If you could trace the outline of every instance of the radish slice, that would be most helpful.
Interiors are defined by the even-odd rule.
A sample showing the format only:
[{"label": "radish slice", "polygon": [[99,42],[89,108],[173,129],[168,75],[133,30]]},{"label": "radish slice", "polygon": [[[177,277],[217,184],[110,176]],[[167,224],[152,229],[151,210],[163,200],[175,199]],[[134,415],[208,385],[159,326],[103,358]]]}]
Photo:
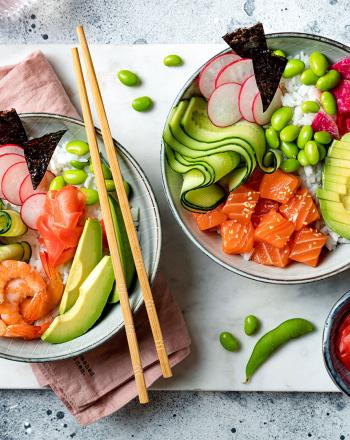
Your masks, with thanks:
[{"label": "radish slice", "polygon": [[205,65],[201,72],[199,76],[198,84],[200,91],[204,97],[208,99],[214,90],[215,88],[215,79],[218,73],[222,68],[235,61],[241,58],[240,56],[234,53],[227,53],[218,56],[214,58]]},{"label": "radish slice", "polygon": [[240,84],[242,84],[246,79],[254,74],[253,64],[251,59],[244,58],[235,61],[224,67],[220,71],[217,75],[215,82],[215,88],[216,88],[225,83],[230,83],[234,82]]},{"label": "radish slice", "polygon": [[4,195],[2,191],[2,180],[4,175],[9,168],[13,165],[17,163],[24,162],[25,164],[25,160],[24,157],[18,154],[5,154],[0,156],[0,197],[4,199]]},{"label": "radish slice", "polygon": [[6,200],[15,205],[21,205],[21,201],[19,193],[20,186],[25,178],[29,173],[28,168],[26,162],[20,162],[14,164],[8,168],[3,177],[1,187],[4,197]]},{"label": "radish slice", "polygon": [[233,124],[242,118],[239,110],[238,101],[239,94],[241,87],[238,83],[226,83],[215,89],[209,99],[208,106],[208,116],[213,124],[219,127],[225,127]]},{"label": "radish slice", "polygon": [[241,114],[244,119],[250,122],[255,122],[253,111],[253,102],[255,97],[259,92],[255,79],[255,75],[252,75],[243,82],[239,96],[239,109]]},{"label": "radish slice", "polygon": [[24,152],[23,148],[15,144],[3,144],[5,145],[0,145],[0,155],[8,154],[15,153],[13,154],[18,154],[22,156],[24,156]]},{"label": "radish slice", "polygon": [[253,112],[254,118],[256,123],[260,125],[265,125],[269,123],[272,115],[281,105],[282,92],[280,88],[278,88],[272,101],[268,108],[264,113],[262,103],[260,92],[255,97],[253,103]]},{"label": "radish slice", "polygon": [[27,198],[21,208],[20,214],[22,219],[27,226],[32,229],[36,230],[36,224],[39,217],[42,214],[45,202],[47,197],[46,193],[37,193]]},{"label": "radish slice", "polygon": [[19,192],[19,196],[22,204],[24,203],[27,198],[34,194],[41,193],[46,193],[49,189],[50,182],[52,181],[55,176],[51,171],[46,171],[46,172],[41,182],[38,187],[34,191],[32,184],[31,178],[29,173],[26,177],[25,177],[20,186]]}]

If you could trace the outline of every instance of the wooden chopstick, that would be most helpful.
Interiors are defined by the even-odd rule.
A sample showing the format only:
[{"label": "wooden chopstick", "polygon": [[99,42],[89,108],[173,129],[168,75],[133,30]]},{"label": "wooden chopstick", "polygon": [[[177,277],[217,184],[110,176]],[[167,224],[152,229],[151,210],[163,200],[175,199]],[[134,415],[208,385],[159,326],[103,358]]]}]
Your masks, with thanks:
[{"label": "wooden chopstick", "polygon": [[119,295],[122,312],[125,324],[125,328],[136,384],[140,403],[148,403],[149,399],[144,377],[137,338],[124,275],[116,238],[109,204],[107,191],[105,185],[101,162],[91,110],[88,99],[87,91],[77,48],[73,48],[72,53],[74,66],[81,104],[84,122],[85,123],[90,151],[102,213],[115,276],[116,283]]},{"label": "wooden chopstick", "polygon": [[168,378],[172,376],[171,370],[155,305],[151,289],[146,271],[138,238],[131,213],[127,195],[124,186],[121,172],[117,157],[115,148],[105,110],[96,75],[83,27],[78,25],[77,34],[81,47],[94,102],[100,122],[102,135],[117,194],[128,237],[130,244],[137,273],[151,328],[155,345],[160,363],[163,377]]}]

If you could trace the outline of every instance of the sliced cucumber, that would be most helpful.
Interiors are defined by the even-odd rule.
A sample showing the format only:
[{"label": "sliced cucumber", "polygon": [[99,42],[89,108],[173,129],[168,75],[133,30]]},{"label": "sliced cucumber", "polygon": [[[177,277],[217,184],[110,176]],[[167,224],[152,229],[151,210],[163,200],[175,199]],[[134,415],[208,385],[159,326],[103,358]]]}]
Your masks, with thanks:
[{"label": "sliced cucumber", "polygon": [[23,257],[24,253],[24,249],[21,245],[20,243],[12,243],[14,244],[9,244],[0,246],[0,261],[11,260],[16,260],[21,261]]},{"label": "sliced cucumber", "polygon": [[12,221],[10,215],[5,211],[0,211],[0,234],[6,233],[10,228],[12,223]]},{"label": "sliced cucumber", "polygon": [[32,249],[29,243],[25,241],[20,242],[20,244],[23,248],[24,252],[22,257],[22,261],[27,262],[27,264],[30,260],[32,253]]},{"label": "sliced cucumber", "polygon": [[0,210],[0,236],[7,237],[17,237],[27,232],[27,227],[22,220],[19,213],[13,210]]}]

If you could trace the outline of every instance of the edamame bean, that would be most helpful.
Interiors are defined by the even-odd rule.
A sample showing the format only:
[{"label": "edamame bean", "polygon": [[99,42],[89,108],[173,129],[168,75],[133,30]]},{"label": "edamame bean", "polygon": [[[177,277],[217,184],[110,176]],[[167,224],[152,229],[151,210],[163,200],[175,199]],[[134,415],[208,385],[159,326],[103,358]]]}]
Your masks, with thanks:
[{"label": "edamame bean", "polygon": [[289,59],[284,70],[283,75],[284,78],[291,78],[297,75],[302,73],[305,68],[305,64],[303,61],[296,59]]},{"label": "edamame bean", "polygon": [[[110,179],[112,178],[112,174],[109,167],[103,163],[102,164],[102,170],[104,179]],[[94,173],[93,165],[91,164],[90,163],[89,169],[91,173]]]},{"label": "edamame bean", "polygon": [[304,101],[301,107],[301,108],[304,113],[316,113],[318,112],[320,107],[318,103],[315,101]]},{"label": "edamame bean", "polygon": [[283,160],[280,166],[280,167],[284,172],[289,173],[295,172],[300,166],[300,164],[298,160],[294,158],[290,158]]},{"label": "edamame bean", "polygon": [[325,112],[330,115],[335,115],[337,111],[337,107],[336,100],[334,96],[331,92],[327,91],[325,91],[321,94],[320,101],[322,106]]},{"label": "edamame bean", "polygon": [[57,176],[50,182],[49,189],[52,190],[58,190],[62,189],[65,185],[65,180],[64,182],[63,176]]},{"label": "edamame bean", "polygon": [[86,205],[92,205],[97,203],[99,199],[98,194],[98,193],[96,190],[88,188],[81,188],[80,191],[84,193],[86,197],[85,201]]},{"label": "edamame bean", "polygon": [[310,141],[305,145],[304,152],[306,157],[310,165],[315,165],[319,162],[320,158],[320,156],[317,144],[315,141]]},{"label": "edamame bean", "polygon": [[315,51],[310,55],[309,59],[310,67],[314,74],[320,77],[324,75],[325,75],[329,65],[326,56],[321,53],[317,51]]},{"label": "edamame bean", "polygon": [[111,192],[115,190],[115,185],[113,180],[111,179],[106,179],[105,181],[105,185],[108,192]]},{"label": "edamame bean", "polygon": [[314,325],[310,322],[301,318],[296,318],[285,321],[277,327],[264,335],[256,344],[246,366],[246,383],[250,380],[253,375],[276,350],[291,340],[302,336],[314,331]]},{"label": "edamame bean", "polygon": [[307,158],[304,150],[300,150],[298,154],[297,159],[299,162],[301,166],[305,167],[310,165],[310,164]]},{"label": "edamame bean", "polygon": [[312,139],[313,135],[313,130],[311,126],[312,125],[306,125],[301,128],[297,141],[297,144],[298,148],[303,149],[308,141]]},{"label": "edamame bean", "polygon": [[285,58],[287,57],[286,53],[282,50],[281,49],[277,49],[272,52],[272,53],[277,56],[279,56]]},{"label": "edamame bean", "polygon": [[260,323],[257,317],[253,315],[249,315],[245,318],[244,323],[244,330],[246,334],[246,335],[250,336],[256,333],[260,325]]},{"label": "edamame bean", "polygon": [[170,67],[179,66],[183,64],[183,60],[182,59],[179,55],[173,54],[166,56],[163,61],[164,65],[168,67]]},{"label": "edamame bean", "polygon": [[332,137],[328,131],[319,131],[314,133],[314,140],[318,143],[326,145],[330,143],[332,141]]},{"label": "edamame bean", "polygon": [[277,149],[279,146],[279,139],[278,135],[276,131],[273,127],[270,127],[265,130],[265,136],[267,143],[268,144],[270,148]]},{"label": "edamame bean", "polygon": [[139,112],[144,112],[149,110],[153,106],[153,102],[151,98],[147,96],[143,96],[137,98],[132,101],[132,106],[134,109],[135,110]]},{"label": "edamame bean", "polygon": [[120,82],[125,85],[130,87],[138,85],[140,83],[140,79],[139,78],[134,72],[127,70],[120,70],[117,75]]},{"label": "edamame bean", "polygon": [[69,162],[71,166],[77,169],[84,169],[89,163],[88,161],[84,161],[72,160]]},{"label": "edamame bean", "polygon": [[64,180],[67,184],[76,185],[82,184],[86,179],[87,177],[87,173],[83,170],[67,170],[63,172],[63,176]]},{"label": "edamame bean", "polygon": [[284,154],[287,158],[295,158],[296,160],[299,151],[298,148],[295,143],[291,142],[282,142],[281,145],[281,149]]},{"label": "edamame bean", "polygon": [[317,88],[323,91],[328,91],[336,87],[338,84],[340,80],[340,75],[338,71],[331,69],[333,70],[330,70],[324,75],[319,78],[316,84]]},{"label": "edamame bean", "polygon": [[327,152],[327,151],[324,145],[320,143],[317,143],[320,159],[321,162],[326,156]]},{"label": "edamame bean", "polygon": [[277,131],[281,131],[288,123],[292,118],[293,114],[292,108],[288,107],[282,107],[280,108],[274,112],[271,118],[271,124],[273,128]]},{"label": "edamame bean", "polygon": [[234,352],[239,350],[240,346],[240,344],[238,340],[232,333],[228,332],[222,332],[220,335],[220,342],[223,347],[224,348],[229,351]]},{"label": "edamame bean", "polygon": [[282,129],[280,133],[280,139],[285,142],[293,142],[298,136],[301,128],[295,125],[288,125]]},{"label": "edamame bean", "polygon": [[300,80],[302,84],[307,85],[315,85],[319,77],[310,69],[306,69],[301,75]]},{"label": "edamame bean", "polygon": [[88,143],[85,142],[80,140],[72,140],[66,144],[66,151],[72,154],[79,155],[77,156],[82,156],[88,153],[89,151],[89,147]]}]

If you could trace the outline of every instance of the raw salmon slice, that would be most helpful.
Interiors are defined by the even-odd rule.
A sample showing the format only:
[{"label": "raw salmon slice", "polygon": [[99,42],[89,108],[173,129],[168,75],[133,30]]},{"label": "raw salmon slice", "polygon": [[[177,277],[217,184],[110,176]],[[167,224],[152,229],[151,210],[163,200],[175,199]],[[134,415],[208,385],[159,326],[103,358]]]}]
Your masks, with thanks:
[{"label": "raw salmon slice", "polygon": [[295,229],[294,224],[285,218],[275,210],[272,210],[266,214],[262,216],[259,224],[255,231],[255,241],[267,243],[280,249],[284,248]]},{"label": "raw salmon slice", "polygon": [[277,202],[272,200],[260,198],[259,199],[255,208],[252,218],[253,227],[256,228],[260,222],[262,215],[266,214],[267,213],[271,210],[273,209],[277,211],[278,211],[280,204]]},{"label": "raw salmon slice", "polygon": [[270,174],[265,174],[261,182],[259,191],[262,198],[270,199],[276,201],[280,203],[287,203],[294,194],[300,184],[300,178],[292,174],[288,174],[278,169],[274,173]]},{"label": "raw salmon slice", "polygon": [[320,217],[319,213],[315,204],[311,196],[308,192],[306,188],[302,188],[291,198],[287,204],[280,205],[279,211],[289,220],[295,224],[295,230],[298,231],[303,227],[319,219]]},{"label": "raw salmon slice", "polygon": [[214,209],[203,214],[192,213],[196,221],[198,226],[201,231],[205,231],[212,230],[216,229],[219,225],[227,219],[227,215],[222,212],[222,205]]},{"label": "raw salmon slice", "polygon": [[274,266],[282,268],[287,266],[289,259],[290,249],[288,244],[280,249],[270,245],[266,243],[258,243],[255,248],[251,260],[252,260],[260,264],[271,266]]},{"label": "raw salmon slice", "polygon": [[252,251],[254,242],[254,229],[251,223],[245,224],[238,223],[234,220],[228,220],[221,224],[222,248],[225,253],[232,254],[239,254],[248,252]]},{"label": "raw salmon slice", "polygon": [[309,227],[305,227],[298,231],[295,235],[292,244],[291,248],[290,259],[297,261],[301,263],[316,267],[318,263],[321,251],[327,240],[327,236],[319,232],[315,229]]},{"label": "raw salmon slice", "polygon": [[256,191],[259,191],[260,184],[264,174],[259,168],[255,168],[252,174],[249,179],[246,183],[247,186],[252,189]]},{"label": "raw salmon slice", "polygon": [[251,217],[254,211],[256,205],[259,198],[259,193],[249,188],[242,184],[239,188],[232,192],[230,194],[222,210],[231,219],[243,224],[247,224],[251,221]]}]

